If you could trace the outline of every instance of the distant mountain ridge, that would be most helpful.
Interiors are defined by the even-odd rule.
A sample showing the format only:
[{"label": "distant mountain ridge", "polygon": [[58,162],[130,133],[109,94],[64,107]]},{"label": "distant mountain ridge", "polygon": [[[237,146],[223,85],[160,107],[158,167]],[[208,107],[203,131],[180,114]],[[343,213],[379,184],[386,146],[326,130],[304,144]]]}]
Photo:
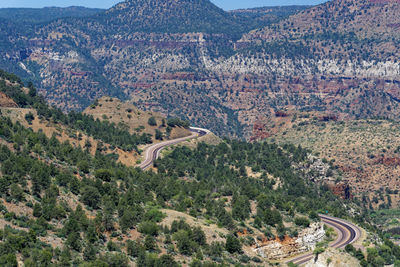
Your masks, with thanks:
[{"label": "distant mountain ridge", "polygon": [[[48,25],[42,25],[46,28],[52,25],[56,28],[59,23],[73,24],[76,27],[90,31],[95,34],[99,33],[109,35],[119,34],[121,36],[125,36],[139,32],[144,33],[194,33],[223,34],[239,39],[241,35],[253,29],[259,28],[280,20],[290,15],[308,7],[306,6],[291,6],[284,10],[280,7],[274,8],[270,8],[254,13],[251,9],[245,10],[227,12],[218,7],[208,0],[178,0],[174,1],[160,0],[128,0],[115,5],[104,12],[101,10],[87,9],[88,16],[59,16],[60,20],[53,22]],[[85,9],[81,12],[85,15]],[[67,9],[63,12],[67,13]]]},{"label": "distant mountain ridge", "polygon": [[94,15],[105,10],[101,9],[81,7],[82,6],[72,6],[63,8],[59,7],[30,8],[0,8],[0,17],[21,24],[34,23],[32,24],[47,22],[51,21],[55,19],[69,17],[85,17]]},{"label": "distant mountain ridge", "polygon": [[104,13],[97,16],[97,18],[105,21],[114,30],[133,32],[166,32],[171,33],[196,32],[221,33],[234,31],[242,26],[236,22],[233,16],[214,5],[208,0],[176,0],[172,1],[164,0],[127,0],[116,5]]}]

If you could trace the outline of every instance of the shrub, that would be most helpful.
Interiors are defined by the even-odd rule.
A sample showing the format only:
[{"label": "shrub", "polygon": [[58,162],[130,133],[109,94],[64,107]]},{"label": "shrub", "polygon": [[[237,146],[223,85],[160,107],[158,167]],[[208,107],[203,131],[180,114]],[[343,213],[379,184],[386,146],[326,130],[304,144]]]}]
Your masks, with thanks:
[{"label": "shrub", "polygon": [[157,224],[153,222],[149,221],[144,221],[146,222],[143,222],[139,225],[138,230],[141,233],[154,236],[158,235],[159,228]]},{"label": "shrub", "polygon": [[110,182],[112,177],[113,177],[113,175],[111,171],[107,169],[99,169],[95,171],[95,177],[104,181],[109,182]]},{"label": "shrub", "polygon": [[173,235],[175,241],[176,239],[177,243],[177,247],[179,250],[179,252],[185,255],[192,255],[193,252],[195,247],[195,243],[190,240],[189,234],[187,231],[183,230],[180,230]]},{"label": "shrub", "polygon": [[30,112],[25,115],[25,120],[29,123],[27,124],[31,125],[33,120],[35,119],[34,115]]},{"label": "shrub", "polygon": [[163,135],[161,131],[158,129],[156,129],[155,132],[155,136],[156,140],[162,140],[163,139]]},{"label": "shrub", "polygon": [[232,254],[233,253],[237,253],[235,252],[241,253],[242,249],[242,246],[238,238],[237,238],[233,235],[228,235],[227,240],[226,238],[226,243],[225,247],[228,252]]},{"label": "shrub", "polygon": [[146,212],[144,216],[144,220],[149,221],[156,222],[156,223],[160,222],[165,218],[165,214],[158,210],[154,208]]},{"label": "shrub", "polygon": [[82,187],[81,194],[82,195],[81,198],[82,202],[86,205],[93,208],[98,208],[100,202],[101,196],[97,188],[92,186],[87,186],[83,188]]},{"label": "shrub", "polygon": [[151,126],[157,126],[157,123],[155,117],[153,117],[153,116],[148,119],[148,124]]},{"label": "shrub", "polygon": [[168,118],[167,124],[168,126],[173,127],[181,127],[188,128],[190,125],[190,123],[186,121],[181,120],[178,118],[170,118],[169,120]]},{"label": "shrub", "polygon": [[303,217],[296,217],[294,221],[296,225],[304,227],[309,227],[310,223],[310,222],[307,218]]}]

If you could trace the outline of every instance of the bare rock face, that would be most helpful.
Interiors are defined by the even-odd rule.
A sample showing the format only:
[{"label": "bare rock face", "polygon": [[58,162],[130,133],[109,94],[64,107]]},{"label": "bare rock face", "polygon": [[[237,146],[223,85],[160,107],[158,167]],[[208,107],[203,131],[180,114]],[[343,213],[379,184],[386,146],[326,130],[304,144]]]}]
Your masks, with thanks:
[{"label": "bare rock face", "polygon": [[331,248],[330,248],[318,256],[317,261],[313,260],[308,263],[307,263],[306,267],[359,267],[361,266],[357,259],[351,256],[347,253]]},{"label": "bare rock face", "polygon": [[313,223],[310,227],[305,229],[299,233],[298,237],[294,238],[287,237],[283,240],[276,239],[274,240],[270,240],[257,244],[255,251],[262,257],[267,258],[271,260],[277,260],[289,257],[293,255],[309,251],[315,248],[316,244],[324,239],[325,235],[325,231],[322,223]]}]

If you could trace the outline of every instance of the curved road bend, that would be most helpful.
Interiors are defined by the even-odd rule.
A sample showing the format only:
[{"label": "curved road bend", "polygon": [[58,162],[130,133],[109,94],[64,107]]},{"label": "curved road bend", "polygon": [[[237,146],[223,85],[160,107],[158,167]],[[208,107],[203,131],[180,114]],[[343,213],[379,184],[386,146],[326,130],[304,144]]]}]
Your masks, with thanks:
[{"label": "curved road bend", "polygon": [[[320,214],[321,221],[335,229],[337,231],[338,235],[337,239],[330,244],[329,246],[333,248],[343,248],[347,245],[356,242],[361,236],[361,229],[355,225],[349,222],[340,219],[325,215]],[[314,258],[313,253],[308,253],[301,256],[294,258],[286,263],[292,262],[298,265],[304,264]]]},{"label": "curved road bend", "polygon": [[184,137],[163,142],[155,144],[149,147],[145,150],[145,160],[138,166],[143,170],[144,170],[150,167],[157,158],[159,157],[161,150],[168,146],[174,145],[194,138],[203,136],[209,134],[210,132],[209,130],[195,127],[191,127],[189,128],[192,133],[190,136]]}]

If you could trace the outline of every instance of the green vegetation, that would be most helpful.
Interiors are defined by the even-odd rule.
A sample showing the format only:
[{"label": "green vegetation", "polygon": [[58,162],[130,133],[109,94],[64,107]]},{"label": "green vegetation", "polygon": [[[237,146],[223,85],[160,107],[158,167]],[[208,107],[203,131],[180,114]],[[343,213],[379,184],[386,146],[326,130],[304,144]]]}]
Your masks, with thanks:
[{"label": "green vegetation", "polygon": [[[35,240],[24,241],[24,261],[26,265],[38,257],[46,257],[46,261],[60,264],[73,261],[86,261],[96,267],[102,262],[119,266],[126,266],[128,259],[120,251],[123,244],[109,240],[104,235],[105,231],[115,231],[118,223],[124,233],[135,227],[145,236],[143,243],[127,243],[129,253],[136,254],[138,263],[152,259],[156,261],[170,261],[175,264],[174,260],[168,257],[154,258],[152,252],[157,251],[157,241],[170,238],[177,244],[178,252],[187,256],[199,253],[201,247],[206,256],[216,253],[213,246],[221,246],[217,244],[208,244],[204,233],[200,227],[192,227],[183,221],[174,221],[170,227],[159,227],[157,223],[161,222],[164,216],[154,205],[166,206],[166,202],[172,203],[172,208],[179,210],[186,209],[181,205],[187,201],[173,201],[182,198],[196,202],[206,191],[198,187],[200,182],[180,183],[178,177],[162,174],[146,173],[116,163],[98,150],[94,157],[79,148],[75,148],[67,143],[60,143],[55,136],[49,139],[42,133],[36,133],[18,123],[14,124],[7,117],[0,117],[0,138],[14,144],[13,152],[5,146],[0,146],[1,184],[1,195],[8,200],[27,204],[31,194],[34,198],[33,209],[34,219],[20,218],[6,212],[5,217],[12,216],[19,226],[26,227],[39,234],[45,237],[54,231],[58,237],[65,238],[65,246],[61,252],[53,249],[44,243],[40,245],[46,249],[36,255],[35,251],[42,247],[35,245]],[[58,197],[66,192],[71,192],[90,210],[96,214],[95,219],[89,219],[81,205],[73,209]],[[18,248],[9,234],[3,240],[10,243],[2,243],[10,247],[0,255],[7,264],[14,261],[10,254],[22,253],[22,248]],[[237,238],[230,235],[222,249],[232,253],[241,252],[241,244]],[[222,222],[229,222],[227,226],[233,230],[237,224],[219,203],[220,211],[224,214],[207,216],[211,218],[218,216],[227,217]],[[29,233],[21,231],[17,232],[18,240]],[[53,224],[53,220],[63,222],[61,228]],[[80,175],[82,179],[77,179],[74,173]],[[212,201],[213,197],[209,195],[207,201]],[[46,159],[46,163],[41,162],[39,158]],[[133,252],[132,245],[139,248]],[[192,188],[188,193],[185,188]],[[102,245],[107,239],[107,246]],[[117,187],[117,182],[122,184]]]},{"label": "green vegetation", "polygon": [[148,124],[151,126],[157,126],[157,123],[155,117],[153,117],[153,116],[148,119]]},{"label": "green vegetation", "polygon": [[235,10],[229,12],[232,14],[239,20],[245,24],[247,28],[252,29],[259,29],[271,24],[276,23],[286,18],[303,10],[310,8],[312,6],[305,6],[307,5],[301,6],[294,5],[292,6],[273,6],[256,8]]},{"label": "green vegetation", "polygon": [[228,235],[227,239],[226,240],[226,250],[230,253],[241,253],[242,251],[242,246],[239,240],[239,239],[232,235]]},{"label": "green vegetation", "polygon": [[163,140],[163,133],[158,129],[156,129],[155,132],[155,139],[158,140]]},{"label": "green vegetation", "polygon": [[304,217],[296,217],[295,220],[295,224],[299,226],[308,227],[309,227],[310,223],[309,219],[308,219]]},{"label": "green vegetation", "polygon": [[170,118],[169,120],[168,118],[167,124],[168,126],[173,127],[178,127],[189,128],[190,124],[188,121],[185,121],[178,118]]},{"label": "green vegetation", "polygon": [[370,220],[376,225],[380,225],[385,238],[389,239],[393,241],[397,241],[400,240],[400,220],[399,222],[400,214],[400,209],[393,208],[395,209],[383,209],[371,210],[368,214]]}]

